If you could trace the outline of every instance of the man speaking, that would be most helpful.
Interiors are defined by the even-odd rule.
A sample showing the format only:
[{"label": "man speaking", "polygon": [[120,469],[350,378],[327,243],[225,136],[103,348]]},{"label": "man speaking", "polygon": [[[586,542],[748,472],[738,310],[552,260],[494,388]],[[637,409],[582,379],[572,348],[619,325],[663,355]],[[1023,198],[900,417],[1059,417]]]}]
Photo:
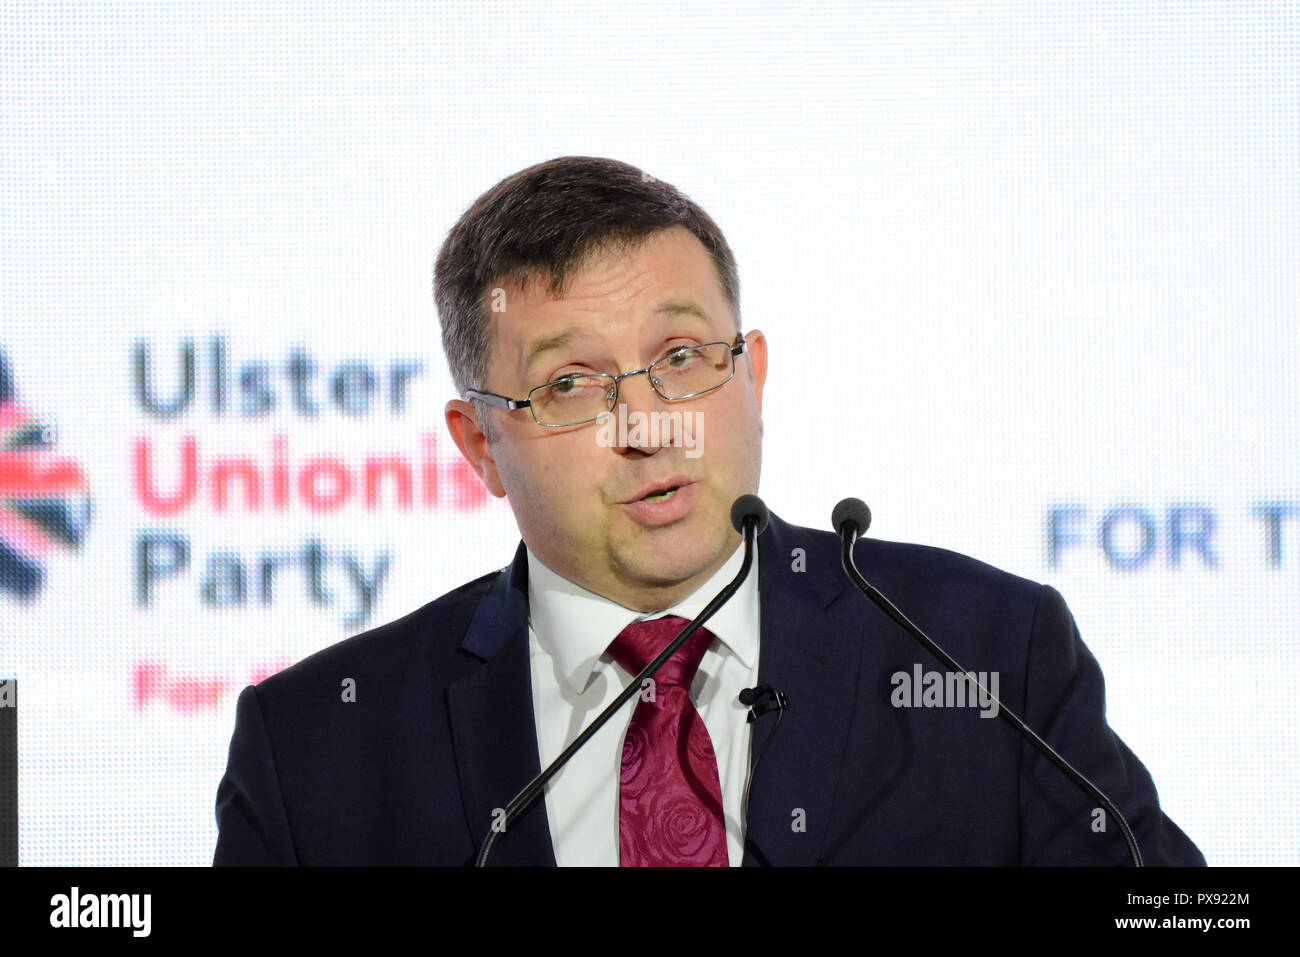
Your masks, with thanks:
[{"label": "man speaking", "polygon": [[[400,620],[327,648],[240,694],[228,766],[218,791],[216,864],[470,864],[487,835],[494,833],[493,865],[959,864],[1123,864],[1130,858],[1115,821],[1011,730],[953,681],[844,576],[836,534],[790,526],[773,515],[757,542],[757,565],[726,603],[646,680],[632,682],[741,570],[745,551],[729,516],[735,500],[759,489],[767,344],[760,331],[741,332],[736,262],[717,224],[675,188],[609,159],[562,158],[518,172],[479,197],[450,232],[437,259],[435,288],[445,351],[460,398],[446,404],[447,428],[490,493],[509,498],[523,542],[510,566],[458,588]],[[1108,796],[1130,824],[1146,863],[1204,864],[1201,853],[1161,810],[1150,774],[1105,724],[1102,677],[1058,593],[949,551],[864,540],[853,551],[861,572]],[[503,808],[627,688],[631,697],[548,782],[542,799],[508,823]],[[740,692],[757,688],[783,708],[746,707]]]}]

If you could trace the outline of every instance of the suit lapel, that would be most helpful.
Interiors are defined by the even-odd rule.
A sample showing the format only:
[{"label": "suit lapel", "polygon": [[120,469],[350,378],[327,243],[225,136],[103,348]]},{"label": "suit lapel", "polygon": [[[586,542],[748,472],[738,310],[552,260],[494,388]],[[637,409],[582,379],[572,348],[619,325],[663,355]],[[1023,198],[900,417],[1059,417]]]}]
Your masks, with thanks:
[{"label": "suit lapel", "polygon": [[[773,517],[761,541],[759,681],[787,694],[790,706],[753,776],[746,834],[745,864],[813,865],[818,862],[827,833],[833,797],[847,743],[862,643],[860,636],[835,626],[827,609],[847,585],[836,557],[824,541],[796,540],[793,528]],[[776,721],[771,714],[756,722],[751,753],[756,757]]]},{"label": "suit lapel", "polygon": [[[456,763],[467,822],[476,853],[493,822],[495,810],[503,807],[540,772],[529,659],[526,552],[521,544],[512,564],[498,575],[488,594],[479,603],[462,648],[478,662],[447,689],[447,698]],[[556,866],[543,797],[539,800],[499,838],[491,856],[492,865]]]}]

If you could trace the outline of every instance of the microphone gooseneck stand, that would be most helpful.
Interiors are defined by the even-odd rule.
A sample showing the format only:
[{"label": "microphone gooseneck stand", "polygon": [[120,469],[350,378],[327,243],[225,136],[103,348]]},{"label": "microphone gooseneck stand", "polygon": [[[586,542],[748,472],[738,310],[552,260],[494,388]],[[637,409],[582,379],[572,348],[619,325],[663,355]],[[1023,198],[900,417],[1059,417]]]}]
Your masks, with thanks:
[{"label": "microphone gooseneck stand", "polygon": [[997,705],[999,717],[1003,719],[1091,798],[1103,807],[1118,824],[1135,867],[1143,867],[1140,850],[1129,825],[1119,810],[1105,794],[1063,758],[1022,720],[993,695],[966,670],[931,639],[885,596],[866,581],[857,568],[853,558],[853,545],[870,525],[870,510],[860,499],[849,498],[841,501],[832,512],[832,524],[841,539],[841,562],[848,577],[871,601],[950,670],[962,676],[986,699]]}]

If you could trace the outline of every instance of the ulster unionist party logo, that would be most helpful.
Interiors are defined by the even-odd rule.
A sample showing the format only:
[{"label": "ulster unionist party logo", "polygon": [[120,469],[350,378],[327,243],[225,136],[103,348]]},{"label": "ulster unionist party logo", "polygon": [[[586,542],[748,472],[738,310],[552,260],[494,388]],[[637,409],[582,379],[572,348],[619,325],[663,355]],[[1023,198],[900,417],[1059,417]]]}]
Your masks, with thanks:
[{"label": "ulster unionist party logo", "polygon": [[79,462],[57,454],[52,429],[32,416],[18,401],[16,385],[4,353],[0,351],[0,592],[26,599],[36,594],[42,586],[48,556],[59,550],[77,548],[83,540],[93,511],[88,485]]}]

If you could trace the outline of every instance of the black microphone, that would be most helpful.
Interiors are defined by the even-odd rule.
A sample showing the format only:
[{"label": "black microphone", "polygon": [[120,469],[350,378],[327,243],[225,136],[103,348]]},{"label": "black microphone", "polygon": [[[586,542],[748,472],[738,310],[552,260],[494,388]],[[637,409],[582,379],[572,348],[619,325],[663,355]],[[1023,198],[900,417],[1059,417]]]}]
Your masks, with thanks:
[{"label": "black microphone", "polygon": [[606,722],[629,700],[640,693],[646,680],[652,677],[682,645],[732,597],[747,577],[753,565],[754,541],[766,527],[770,516],[768,508],[757,495],[747,494],[739,497],[733,504],[730,515],[733,526],[744,537],[744,554],[741,568],[737,574],[652,662],[648,664],[616,698],[570,743],[553,762],[530,782],[509,802],[500,818],[494,821],[481,846],[475,862],[475,867],[484,867],[496,842],[504,831],[538,800],[549,781]]},{"label": "black microphone", "polygon": [[750,709],[747,721],[751,724],[758,718],[772,711],[781,711],[788,707],[788,698],[783,692],[766,685],[760,685],[753,688],[745,688],[739,693],[738,700],[741,705]]},{"label": "black microphone", "polygon": [[870,509],[862,500],[850,497],[841,500],[832,511],[832,526],[842,537],[849,535],[850,545],[866,533],[871,523]]},{"label": "black microphone", "polygon": [[731,509],[730,516],[733,527],[743,535],[746,522],[752,521],[755,526],[755,537],[761,535],[766,529],[769,523],[770,511],[760,497],[754,494],[745,494],[736,499]]},{"label": "black microphone", "polygon": [[1005,706],[965,669],[941,648],[886,597],[865,580],[857,568],[853,558],[853,544],[869,527],[871,519],[869,508],[858,498],[846,498],[836,505],[832,513],[832,523],[841,540],[841,563],[850,580],[880,609],[951,671],[963,678],[982,696],[979,700],[992,702],[997,707],[997,713],[1089,797],[1102,806],[1117,821],[1135,867],[1143,867],[1140,850],[1129,825],[1114,803],[1090,781],[1063,758],[1010,709]]}]

